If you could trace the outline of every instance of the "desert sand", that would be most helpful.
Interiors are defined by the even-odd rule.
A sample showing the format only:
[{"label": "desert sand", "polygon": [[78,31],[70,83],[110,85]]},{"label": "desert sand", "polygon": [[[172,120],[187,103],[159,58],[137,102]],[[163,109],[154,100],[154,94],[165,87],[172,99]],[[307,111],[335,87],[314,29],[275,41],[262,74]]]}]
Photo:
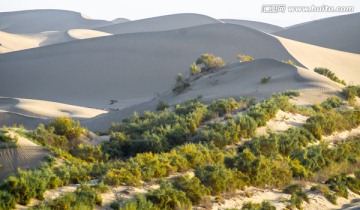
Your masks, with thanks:
[{"label": "desert sand", "polygon": [[208,24],[221,23],[221,21],[215,19],[204,15],[196,14],[192,14],[179,14],[156,17],[144,19],[133,21],[122,21],[118,24],[116,24],[95,28],[98,30],[114,34],[121,34],[141,32],[162,31],[178,29]]},{"label": "desert sand", "polygon": [[[288,90],[298,90],[302,95],[291,102],[306,105],[320,102],[332,95],[338,95],[344,86],[312,71],[316,67],[326,67],[349,84],[360,84],[359,68],[360,64],[359,29],[358,21],[360,13],[315,21],[284,28],[274,25],[252,21],[225,19],[218,20],[208,16],[195,14],[177,14],[132,21],[121,17],[112,21],[94,20],[81,13],[61,10],[32,10],[0,13],[0,115],[0,126],[5,125],[22,124],[27,128],[34,128],[40,123],[46,123],[58,116],[69,116],[81,121],[82,125],[93,131],[107,131],[112,122],[118,122],[136,112],[141,113],[147,110],[153,111],[160,100],[172,106],[190,98],[202,96],[201,101],[206,102],[219,98],[255,97],[258,102],[274,94]],[[50,153],[43,148],[18,135],[19,141],[19,148],[0,149],[0,163],[6,167],[5,176],[16,171],[17,167],[25,169],[33,169]],[[182,72],[185,77],[189,76],[189,67],[202,53],[212,53],[223,58],[227,62],[227,66],[215,72],[209,73],[191,82],[191,87],[180,94],[176,94],[171,91],[178,72]],[[239,195],[225,200],[225,204],[214,205],[214,209],[222,209],[234,207],[240,208],[244,201],[260,202],[267,199],[279,208],[286,207],[282,201],[290,196],[278,190],[247,188],[254,195],[250,198],[245,198],[244,193],[239,191]],[[307,117],[280,111],[266,126],[258,129],[258,135],[265,134],[269,130],[278,132],[304,124]],[[305,204],[304,209],[332,209],[345,208],[352,200],[360,197],[352,193],[349,200],[338,198],[339,205],[333,205],[320,195],[309,193],[311,204]],[[75,190],[77,186],[68,186],[45,193],[46,199],[54,199],[62,193]],[[128,187],[123,187],[102,195],[107,206],[114,199],[117,192],[125,194]],[[329,142],[359,133],[358,129],[335,134],[324,138]],[[237,62],[236,54],[251,55],[256,60],[249,62]],[[109,136],[99,137],[92,133],[93,138],[90,144],[96,145],[109,140]],[[144,193],[152,187],[133,189],[132,193]],[[281,61],[292,59],[297,66],[289,65]],[[265,77],[271,77],[268,83],[263,84],[259,81]]]},{"label": "desert sand", "polygon": [[280,37],[277,37],[290,53],[298,60],[310,70],[312,70],[317,67],[323,67],[327,68],[336,74],[340,78],[345,80],[349,84],[360,84],[360,73],[359,69],[360,63],[360,54],[357,54],[346,52],[325,48],[309,44],[288,39]]},{"label": "desert sand", "polygon": [[248,27],[256,30],[261,31],[265,33],[273,33],[285,29],[282,27],[271,24],[261,22],[245,20],[227,19],[220,19],[222,22],[232,24],[240,25]]},{"label": "desert sand", "polygon": [[48,150],[32,142],[27,139],[20,136],[11,131],[10,132],[10,136],[18,138],[18,147],[14,148],[4,148],[0,149],[0,162],[3,167],[0,174],[0,179],[2,179],[13,173],[17,173],[19,167],[24,170],[34,169],[40,165],[42,160],[43,162],[47,156],[51,154]]},{"label": "desert sand", "polygon": [[342,51],[360,54],[360,44],[359,40],[360,34],[360,29],[359,25],[360,13],[356,13],[345,15],[322,19],[300,24],[289,27],[281,31],[275,32],[274,35],[275,35],[290,39],[308,43],[323,47],[334,49]]},{"label": "desert sand", "polygon": [[[116,35],[65,43],[32,49],[31,51],[21,51],[0,56],[1,73],[4,77],[0,77],[0,96],[27,98],[55,101],[83,106],[87,106],[103,108],[123,108],[152,99],[156,93],[160,94],[170,89],[174,83],[175,77],[179,71],[187,74],[189,66],[203,53],[214,53],[230,63],[236,62],[236,54],[248,54],[256,58],[272,58],[278,60],[294,59],[276,38],[258,31],[241,26],[221,23],[163,32],[143,33]],[[112,99],[120,101],[112,106],[107,106]],[[13,78],[10,82],[7,78]]]},{"label": "desert sand", "polygon": [[80,13],[71,11],[59,10],[55,10],[45,9],[43,10],[31,10],[11,12],[4,12],[0,13],[0,31],[11,33],[23,34],[36,33],[40,33],[46,31],[65,31],[78,28],[88,29],[108,25],[114,23],[110,21],[98,20],[93,20]]}]

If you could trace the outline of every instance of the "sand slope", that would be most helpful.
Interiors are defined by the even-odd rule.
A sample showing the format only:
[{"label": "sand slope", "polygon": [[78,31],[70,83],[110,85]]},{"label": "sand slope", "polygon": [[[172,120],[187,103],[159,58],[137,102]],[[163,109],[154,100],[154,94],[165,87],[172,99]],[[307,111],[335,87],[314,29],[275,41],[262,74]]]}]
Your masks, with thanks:
[{"label": "sand slope", "polygon": [[19,167],[24,170],[34,169],[40,165],[40,161],[44,161],[46,156],[50,155],[51,153],[43,147],[39,146],[32,142],[18,135],[13,132],[10,132],[11,136],[16,136],[18,139],[18,148],[8,148],[0,149],[0,164],[4,166],[0,171],[0,179],[4,179],[4,178],[12,173],[16,173]]},{"label": "sand slope", "polygon": [[[141,33],[109,36],[54,45],[18,52],[0,55],[0,96],[46,100],[78,105],[102,108],[121,108],[151,99],[157,93],[161,93],[170,89],[174,83],[176,74],[180,72],[188,72],[189,65],[194,62],[201,53],[213,53],[224,58],[228,62],[236,62],[236,54],[248,54],[256,58],[271,58],[279,60],[295,59],[291,56],[276,38],[258,31],[246,27],[229,24],[211,24],[202,26],[163,32]],[[112,106],[107,105],[112,98],[120,101]]]},{"label": "sand slope", "polygon": [[115,18],[117,19],[112,20],[112,22],[118,24],[118,23],[122,23],[132,21],[126,18]]},{"label": "sand slope", "polygon": [[6,112],[10,112],[28,116],[30,117],[51,118],[62,116],[69,116],[73,118],[91,118],[96,116],[100,114],[106,113],[106,111],[96,109],[88,108],[59,103],[54,102],[37,100],[27,99],[22,99],[6,98],[0,97],[0,111]]},{"label": "sand slope", "polygon": [[[298,69],[294,67],[272,59],[260,59],[252,62],[234,64],[227,67],[218,73],[207,75],[193,82],[190,88],[180,95],[176,95],[170,91],[167,92],[155,99],[141,104],[132,106],[119,111],[115,111],[100,115],[92,119],[85,120],[81,123],[92,130],[101,131],[106,131],[110,126],[112,122],[120,122],[123,118],[131,116],[135,111],[139,113],[148,110],[154,110],[159,100],[165,101],[171,105],[174,105],[183,101],[188,98],[194,98],[201,94],[203,97],[202,101],[207,102],[219,98],[236,97],[234,98],[245,97],[255,97],[259,100],[265,99],[275,93],[282,92],[288,90],[299,90],[310,103],[320,102],[330,95],[335,93],[341,90],[341,86],[313,72],[300,68]],[[266,84],[260,84],[260,78],[271,76],[270,82]]]},{"label": "sand slope", "polygon": [[278,36],[312,44],[328,48],[349,52],[360,54],[360,43],[359,39],[360,35],[360,13],[352,14],[341,16],[332,17],[306,23],[293,26],[281,31],[273,33]]},{"label": "sand slope", "polygon": [[33,34],[13,34],[0,31],[0,54],[5,53],[22,50],[44,46],[54,44],[71,41],[78,39],[78,37],[73,37],[69,36],[67,32],[60,32],[54,31],[37,33]]},{"label": "sand slope", "polygon": [[360,54],[356,54],[325,48],[284,38],[277,37],[290,53],[298,60],[304,65],[312,71],[315,67],[325,67],[329,69],[335,73],[338,77],[345,80],[349,84],[360,84]]},{"label": "sand slope", "polygon": [[245,20],[229,19],[221,19],[219,20],[225,23],[240,25],[244,26],[257,30],[267,33],[273,33],[284,29],[282,27],[266,23],[254,21]]},{"label": "sand slope", "polygon": [[112,34],[99,31],[86,29],[72,29],[68,31],[68,35],[73,38],[76,39],[87,39],[91,38],[107,36],[112,35]]},{"label": "sand slope", "polygon": [[38,33],[46,31],[66,31],[70,29],[79,28],[89,29],[106,25],[113,24],[111,21],[97,20],[88,19],[88,18],[80,13],[76,12],[61,10],[51,10],[48,9],[44,10],[31,10],[11,12],[4,12],[0,13],[0,31],[12,33],[18,33],[22,34],[33,33]]},{"label": "sand slope", "polygon": [[220,23],[220,21],[210,17],[204,15],[196,14],[184,14],[176,14],[150,18],[133,21],[106,26],[95,29],[98,30],[114,34],[120,34],[140,32],[161,31],[177,29],[207,24]]},{"label": "sand slope", "polygon": [[80,39],[87,39],[92,38],[113,35],[111,34],[99,31],[87,29],[72,29],[65,32],[54,31],[44,32],[32,34],[13,34],[0,31],[0,54],[5,53],[22,50],[44,46],[61,43],[63,42],[74,41]]}]

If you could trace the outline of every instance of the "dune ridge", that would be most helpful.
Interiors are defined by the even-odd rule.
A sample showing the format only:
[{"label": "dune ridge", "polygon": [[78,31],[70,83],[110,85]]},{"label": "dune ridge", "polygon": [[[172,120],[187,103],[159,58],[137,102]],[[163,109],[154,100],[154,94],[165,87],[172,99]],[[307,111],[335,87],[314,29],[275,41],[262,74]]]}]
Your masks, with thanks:
[{"label": "dune ridge", "polygon": [[317,67],[324,67],[329,69],[342,79],[343,79],[349,84],[360,84],[359,68],[360,64],[360,54],[356,54],[325,48],[309,44],[288,39],[280,37],[276,37],[285,47],[296,59],[301,61],[310,71]]},{"label": "dune ridge", "polygon": [[246,20],[228,19],[221,19],[219,20],[225,23],[240,25],[244,26],[257,30],[261,31],[265,33],[273,33],[284,29],[285,28],[275,25],[261,22]]},{"label": "dune ridge", "polygon": [[274,33],[272,34],[282,37],[319,46],[347,52],[355,53],[360,54],[360,44],[359,40],[360,34],[360,13],[355,13],[347,15],[339,16],[327,18],[309,22],[296,25]]},{"label": "dune ridge", "polygon": [[[2,77],[0,77],[0,95],[9,97],[26,98],[54,101],[70,104],[103,108],[122,108],[151,99],[156,93],[160,94],[170,89],[175,81],[175,77],[178,72],[188,73],[189,65],[195,61],[202,53],[213,53],[230,63],[236,62],[236,54],[247,54],[257,58],[270,58],[278,60],[286,60],[291,59],[297,61],[287,51],[276,38],[258,31],[242,26],[220,23],[162,32],[156,32],[116,35],[59,44],[23,51],[0,55],[0,64]],[[109,101],[113,99],[122,102],[109,106]],[[13,78],[11,82],[7,78]]]},{"label": "dune ridge", "polygon": [[21,34],[38,33],[46,31],[65,31],[76,28],[81,28],[88,29],[108,25],[114,23],[110,21],[100,20],[95,20],[87,18],[84,18],[84,14],[72,11],[62,10],[42,9],[44,10],[30,10],[10,12],[0,12],[0,31],[4,31],[4,32]]},{"label": "dune ridge", "polygon": [[208,24],[221,23],[221,21],[215,19],[208,16],[197,14],[187,13],[183,13],[185,14],[180,14],[168,15],[150,18],[132,21],[123,22],[116,24],[95,28],[98,30],[114,34],[121,34],[142,32],[161,31],[171,30],[190,27]]}]

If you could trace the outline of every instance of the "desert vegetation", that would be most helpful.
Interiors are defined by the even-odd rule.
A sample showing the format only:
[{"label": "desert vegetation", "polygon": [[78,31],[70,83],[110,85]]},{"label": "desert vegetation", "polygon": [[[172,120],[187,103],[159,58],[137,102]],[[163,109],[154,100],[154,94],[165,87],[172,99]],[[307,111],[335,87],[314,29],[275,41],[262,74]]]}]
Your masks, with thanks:
[{"label": "desert vegetation", "polygon": [[[114,209],[189,209],[193,206],[206,205],[211,196],[219,198],[224,194],[246,189],[248,186],[284,189],[285,193],[291,194],[291,198],[287,202],[289,206],[300,209],[303,202],[308,202],[308,198],[299,185],[292,184],[297,180],[309,180],[327,168],[334,167],[338,164],[356,165],[360,157],[360,140],[359,136],[339,142],[331,147],[324,142],[318,143],[323,135],[329,135],[336,131],[348,130],[360,126],[360,115],[357,107],[346,108],[340,98],[332,97],[320,104],[307,108],[313,110],[304,126],[262,136],[255,136],[256,129],[275,117],[277,111],[302,111],[289,102],[289,97],[295,97],[299,95],[297,91],[288,91],[282,94],[274,95],[267,100],[254,104],[254,99],[219,99],[207,104],[201,103],[199,99],[193,99],[177,105],[171,110],[165,108],[155,113],[146,112],[139,116],[137,113],[119,123],[113,124],[109,130],[111,140],[98,146],[78,144],[76,139],[87,133],[79,123],[70,119],[59,118],[32,131],[17,130],[20,134],[49,148],[55,155],[66,160],[62,165],[54,165],[54,158],[49,158],[50,163],[42,165],[38,170],[22,171],[4,180],[0,187],[0,196],[8,198],[6,203],[0,204],[11,210],[16,203],[28,204],[31,198],[43,199],[45,190],[74,183],[82,183],[95,179],[106,185],[113,186],[127,185],[140,186],[145,182],[159,182],[161,187],[126,201],[117,200],[110,206]],[[91,208],[101,204],[99,188],[82,185],[77,191],[65,194],[50,202],[40,204],[33,209],[54,209]],[[333,202],[335,196],[346,196],[345,186],[355,193],[359,193],[358,177],[354,178],[344,175],[336,177],[326,177],[326,184],[314,186],[313,190],[322,194]],[[260,204],[249,203],[243,204],[243,209],[256,208],[274,209],[269,203],[264,202]],[[170,182],[167,178],[176,173],[182,174]],[[194,178],[185,174],[189,171],[194,171]],[[227,145],[238,145],[233,149],[227,149]]]},{"label": "desert vegetation", "polygon": [[254,58],[248,55],[243,55],[239,54],[238,56],[237,54],[237,59],[241,62],[248,62],[254,60]]},{"label": "desert vegetation", "polygon": [[318,67],[314,69],[315,72],[322,75],[327,77],[336,82],[341,84],[346,85],[346,82],[345,81],[338,78],[333,72],[326,68],[320,67]]}]

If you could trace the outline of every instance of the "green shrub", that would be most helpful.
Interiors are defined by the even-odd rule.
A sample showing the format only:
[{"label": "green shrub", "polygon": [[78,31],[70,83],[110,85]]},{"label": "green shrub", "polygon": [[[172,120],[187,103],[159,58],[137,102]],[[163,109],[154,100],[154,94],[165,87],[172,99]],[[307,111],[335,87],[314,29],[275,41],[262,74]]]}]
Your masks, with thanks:
[{"label": "green shrub", "polygon": [[119,186],[124,183],[124,184],[133,185],[140,185],[140,181],[138,177],[137,177],[128,170],[124,168],[119,168],[121,169],[110,169],[103,179],[104,183],[113,186]]},{"label": "green shrub", "polygon": [[197,168],[195,172],[195,176],[200,179],[202,184],[209,188],[212,195],[216,195],[220,194],[224,192],[232,191],[243,188],[247,183],[247,178],[240,172],[236,170],[231,170],[226,168],[220,164],[215,165],[210,165],[203,167]]},{"label": "green shrub", "polygon": [[293,97],[291,96],[298,97],[300,96],[300,92],[298,91],[293,90],[290,90],[286,91],[280,94],[291,97]]},{"label": "green shrub", "polygon": [[0,209],[5,210],[10,210],[15,208],[16,201],[13,195],[6,191],[0,190]]},{"label": "green shrub", "polygon": [[167,182],[163,182],[162,184],[161,182],[160,188],[155,190],[150,190],[147,196],[146,196],[148,200],[155,204],[155,205],[161,209],[191,209],[192,205],[191,206],[191,201],[187,198],[186,194],[182,191],[177,190],[173,188],[171,184]]},{"label": "green shrub", "polygon": [[303,192],[301,186],[298,184],[294,184],[286,187],[283,191],[284,193],[291,194],[290,203],[291,206],[295,206],[298,209],[302,209],[302,205],[303,201],[309,203],[309,199],[307,195]]},{"label": "green shrub", "polygon": [[345,96],[348,101],[352,102],[354,101],[356,96],[360,97],[360,86],[358,85],[356,86],[348,86],[344,88],[343,88],[342,92],[344,96]]},{"label": "green shrub", "polygon": [[338,78],[333,72],[326,68],[320,67],[318,67],[313,70],[319,74],[323,75],[338,83],[345,85],[346,85],[346,82],[345,81]]},{"label": "green shrub", "polygon": [[340,107],[342,105],[342,101],[339,97],[335,96],[332,96],[328,98],[323,102],[322,101],[321,106],[326,109],[330,109]]},{"label": "green shrub", "polygon": [[324,185],[319,185],[321,184],[313,186],[312,186],[310,190],[319,193],[323,194],[325,197],[327,199],[332,203],[336,205],[337,203],[337,195],[335,193],[331,192],[331,191],[328,186]]},{"label": "green shrub", "polygon": [[261,204],[259,203],[245,202],[242,207],[241,210],[276,210],[276,207],[272,205],[271,204],[271,203],[267,201],[263,201]]},{"label": "green shrub", "polygon": [[24,171],[20,170],[18,174],[11,176],[4,180],[0,187],[0,190],[4,190],[10,193],[15,199],[19,203],[25,205],[29,204],[29,203],[32,198],[36,198],[41,200],[44,198],[43,195],[46,190],[50,188],[54,185],[54,179],[53,181],[55,175],[49,168],[45,167],[45,168],[38,170],[28,171]]},{"label": "green shrub", "polygon": [[191,200],[192,204],[197,205],[199,205],[205,196],[210,194],[210,192],[206,187],[201,184],[199,179],[196,177],[191,178],[187,175],[183,176],[181,176],[177,178],[175,178],[173,185],[175,188],[185,192],[186,196]]},{"label": "green shrub", "polygon": [[126,201],[124,204],[118,201],[111,203],[110,207],[115,210],[160,210],[160,208],[158,207],[150,201],[143,195],[136,195],[134,199]]},{"label": "green shrub", "polygon": [[162,111],[168,108],[169,108],[169,104],[165,102],[160,100],[156,107],[156,111]]},{"label": "green shrub", "polygon": [[57,199],[50,201],[44,205],[44,204],[37,206],[34,207],[34,210],[46,209],[59,210],[83,209],[93,209],[96,205],[100,205],[102,204],[102,200],[99,194],[97,194],[95,190],[90,187],[86,185],[81,185],[75,192],[67,193],[66,193],[57,198]]},{"label": "green shrub", "polygon": [[260,80],[262,84],[265,84],[269,82],[271,78],[271,76],[266,77],[261,78],[261,80]]},{"label": "green shrub", "polygon": [[61,136],[64,136],[69,140],[79,137],[80,135],[85,133],[85,129],[80,126],[80,122],[78,121],[74,121],[69,117],[59,117],[50,122],[48,126],[54,128],[54,133]]}]

